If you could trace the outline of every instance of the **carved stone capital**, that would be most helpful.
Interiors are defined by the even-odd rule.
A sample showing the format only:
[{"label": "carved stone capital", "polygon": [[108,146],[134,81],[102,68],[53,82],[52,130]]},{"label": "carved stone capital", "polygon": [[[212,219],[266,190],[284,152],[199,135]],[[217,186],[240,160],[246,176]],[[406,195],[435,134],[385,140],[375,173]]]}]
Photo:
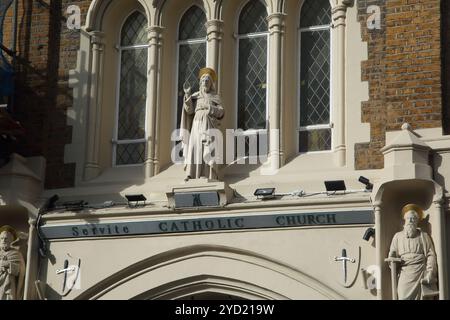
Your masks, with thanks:
[{"label": "carved stone capital", "polygon": [[432,204],[433,202],[433,205],[437,208],[441,208],[443,207],[445,203],[445,199],[442,197],[440,197],[436,199],[433,199]]},{"label": "carved stone capital", "polygon": [[331,8],[332,15],[333,27],[345,26],[346,20],[346,18],[347,8],[354,5],[354,0],[330,0]]},{"label": "carved stone capital", "polygon": [[334,7],[343,6],[350,7],[354,5],[354,0],[330,0],[330,4],[333,10]]},{"label": "carved stone capital", "polygon": [[208,41],[215,39],[221,40],[222,39],[223,31],[223,21],[221,20],[210,20],[205,23],[205,24],[207,31],[207,37]]},{"label": "carved stone capital", "polygon": [[267,17],[269,32],[271,35],[275,33],[284,33],[285,23],[286,14],[282,13],[273,13]]},{"label": "carved stone capital", "polygon": [[148,43],[151,45],[161,46],[162,45],[163,33],[164,28],[160,26],[151,26],[147,28],[148,34]]},{"label": "carved stone capital", "polygon": [[103,47],[105,43],[104,44],[105,38],[105,33],[100,31],[93,31],[88,34],[90,34],[90,38],[91,44],[99,46],[99,47]]}]

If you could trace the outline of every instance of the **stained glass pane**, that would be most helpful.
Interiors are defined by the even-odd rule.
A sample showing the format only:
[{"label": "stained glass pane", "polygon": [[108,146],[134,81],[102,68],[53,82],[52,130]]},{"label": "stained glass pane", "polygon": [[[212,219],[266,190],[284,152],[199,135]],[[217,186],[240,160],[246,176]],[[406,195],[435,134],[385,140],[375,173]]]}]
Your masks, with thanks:
[{"label": "stained glass pane", "polygon": [[122,50],[121,66],[120,89],[119,108],[118,131],[118,140],[140,139],[145,137],[145,108],[146,104],[147,64],[147,48],[142,49]]},{"label": "stained glass pane", "polygon": [[331,150],[331,129],[324,129],[320,130],[303,131],[299,132],[299,152],[309,152]]},{"label": "stained glass pane", "polygon": [[147,19],[142,13],[138,12],[134,12],[127,20],[124,25],[122,29],[121,38],[121,45],[123,46],[140,45],[148,43],[147,38]]},{"label": "stained glass pane", "polygon": [[266,128],[266,109],[267,65],[267,36],[239,40],[239,68],[238,91],[238,127],[243,130],[252,129],[262,129]]},{"label": "stained glass pane", "polygon": [[195,44],[190,44],[180,45],[179,50],[179,65],[178,88],[178,101],[177,124],[178,129],[180,124],[181,118],[181,112],[183,104],[183,99],[184,95],[183,84],[186,82],[190,84],[192,93],[198,91],[199,87],[199,82],[198,75],[201,68],[205,67],[206,63],[206,43],[199,43]]},{"label": "stained glass pane", "polygon": [[301,28],[324,25],[329,25],[331,22],[331,9],[330,5],[329,0],[306,0],[302,7],[300,25]]},{"label": "stained glass pane", "polygon": [[239,18],[239,34],[244,34],[260,32],[268,32],[267,12],[266,8],[260,0],[250,0],[243,9]]},{"label": "stained glass pane", "polygon": [[301,72],[300,95],[300,126],[305,126],[323,124],[329,124],[330,120],[330,33],[327,29],[322,31],[306,32],[301,32]]},{"label": "stained glass pane", "polygon": [[197,6],[192,6],[185,14],[182,19],[180,24],[179,35],[179,40],[195,39],[202,38],[206,37],[206,25],[205,27],[206,20],[206,16],[202,9]]},{"label": "stained glass pane", "polygon": [[145,154],[145,143],[136,143],[134,144],[121,144],[117,145],[117,152],[116,165],[129,165],[143,163]]}]

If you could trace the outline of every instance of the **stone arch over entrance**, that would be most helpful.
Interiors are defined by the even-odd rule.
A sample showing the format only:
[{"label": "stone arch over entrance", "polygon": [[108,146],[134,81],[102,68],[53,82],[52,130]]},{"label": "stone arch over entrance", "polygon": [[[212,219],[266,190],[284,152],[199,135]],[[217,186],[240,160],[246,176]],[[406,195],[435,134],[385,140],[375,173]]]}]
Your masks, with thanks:
[{"label": "stone arch over entrance", "polygon": [[314,278],[291,266],[254,252],[227,247],[217,246],[199,245],[180,248],[153,256],[131,265],[96,284],[82,293],[75,299],[184,299],[197,295],[226,295],[244,299],[345,299],[342,295]]}]

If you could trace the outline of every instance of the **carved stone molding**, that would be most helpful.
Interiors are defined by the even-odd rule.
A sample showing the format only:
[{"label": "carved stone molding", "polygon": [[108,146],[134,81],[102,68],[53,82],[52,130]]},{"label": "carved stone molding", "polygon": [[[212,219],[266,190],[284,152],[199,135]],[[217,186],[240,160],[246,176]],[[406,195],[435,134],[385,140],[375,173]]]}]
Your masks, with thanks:
[{"label": "carved stone molding", "polygon": [[354,0],[331,0],[330,2],[332,9],[332,15],[333,27],[345,26],[347,10],[347,8],[353,6],[354,4]]},{"label": "carved stone molding", "polygon": [[208,41],[214,40],[222,40],[223,30],[223,21],[219,20],[210,20],[205,23],[205,24],[207,31],[207,37]]},{"label": "carved stone molding", "polygon": [[150,46],[155,45],[159,47],[162,46],[163,34],[163,32],[164,28],[160,26],[151,26],[147,28],[148,34],[148,42]]},{"label": "carved stone molding", "polygon": [[282,13],[273,13],[267,17],[267,19],[269,26],[269,32],[272,36],[273,33],[284,33],[285,23],[286,14]]},{"label": "carved stone molding", "polygon": [[105,33],[100,31],[93,31],[89,32],[91,43],[92,44],[98,45],[100,46],[104,46],[105,37]]}]

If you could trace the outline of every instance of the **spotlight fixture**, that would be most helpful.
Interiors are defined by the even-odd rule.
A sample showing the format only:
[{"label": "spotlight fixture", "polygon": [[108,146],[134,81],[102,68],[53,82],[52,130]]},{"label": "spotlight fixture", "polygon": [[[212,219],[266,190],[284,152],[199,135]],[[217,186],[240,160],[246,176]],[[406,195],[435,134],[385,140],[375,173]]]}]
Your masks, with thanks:
[{"label": "spotlight fixture", "polygon": [[326,189],[327,192],[346,191],[346,188],[344,180],[336,180],[332,181],[324,181],[324,182]]},{"label": "spotlight fixture", "polygon": [[145,201],[147,200],[145,196],[141,194],[137,194],[139,195],[125,195],[126,200],[127,199],[129,208],[130,207],[137,207],[141,201],[142,202],[144,203],[142,205],[146,206],[145,205]]},{"label": "spotlight fixture", "polygon": [[368,228],[365,232],[363,236],[363,240],[368,241],[370,240],[370,238],[375,236],[375,229],[373,228]]},{"label": "spotlight fixture", "polygon": [[259,188],[255,190],[254,195],[259,199],[263,199],[263,200],[275,198],[274,197],[275,188]]},{"label": "spotlight fixture", "polygon": [[373,185],[368,178],[366,178],[362,176],[360,176],[358,180],[360,182],[365,185],[366,185],[366,191],[372,191],[373,187]]}]

